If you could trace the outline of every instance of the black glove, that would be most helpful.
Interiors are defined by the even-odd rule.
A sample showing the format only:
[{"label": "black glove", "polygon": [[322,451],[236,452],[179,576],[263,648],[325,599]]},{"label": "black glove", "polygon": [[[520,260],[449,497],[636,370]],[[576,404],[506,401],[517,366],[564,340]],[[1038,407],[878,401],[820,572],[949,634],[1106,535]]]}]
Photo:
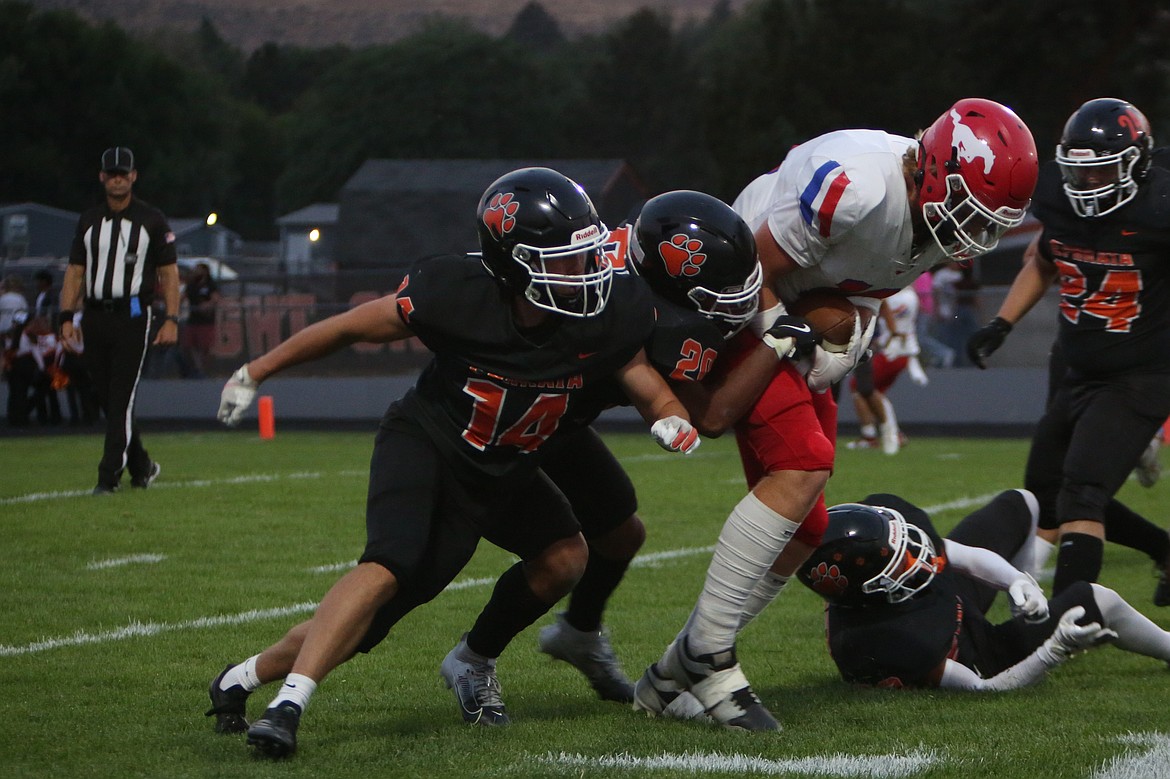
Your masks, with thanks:
[{"label": "black glove", "polygon": [[973,333],[969,338],[966,345],[967,353],[970,360],[981,369],[986,369],[986,359],[1000,347],[1012,329],[1012,324],[1000,317],[996,317],[986,325]]},{"label": "black glove", "polygon": [[779,357],[798,360],[812,355],[822,340],[805,318],[795,316],[782,315],[776,319],[770,328],[764,333],[762,340],[774,349]]}]

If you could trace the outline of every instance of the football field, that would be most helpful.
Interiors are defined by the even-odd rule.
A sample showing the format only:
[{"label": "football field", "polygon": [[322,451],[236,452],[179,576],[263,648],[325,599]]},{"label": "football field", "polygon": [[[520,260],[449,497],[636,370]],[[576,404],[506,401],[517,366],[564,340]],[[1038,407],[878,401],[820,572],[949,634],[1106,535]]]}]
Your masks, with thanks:
[{"label": "football field", "polygon": [[[511,556],[485,543],[448,591],[407,617],[375,651],[341,666],[320,685],[302,720],[296,757],[278,764],[253,758],[241,737],[216,735],[208,710],[207,683],[226,665],[256,653],[305,617],[362,550],[367,467],[374,432],[280,432],[268,442],[249,432],[150,433],[146,444],[164,469],[152,489],[91,498],[101,441],[95,434],[0,439],[0,777],[469,777],[1143,777],[1170,776],[1170,674],[1163,663],[1107,647],[1073,659],[1037,687],[995,695],[853,689],[840,681],[824,646],[821,600],[795,582],[741,637],[740,659],[756,690],[785,728],[778,734],[744,734],[693,723],[656,720],[596,698],[578,672],[537,652],[535,635],[551,614],[521,634],[499,661],[499,675],[512,726],[499,729],[467,728],[437,674],[440,661],[472,623]],[[606,621],[619,656],[632,679],[659,654],[683,623],[698,591],[720,526],[745,489],[732,439],[706,440],[692,457],[666,454],[646,434],[606,434],[637,486],[648,541],[611,604]],[[1021,485],[1026,440],[917,437],[897,457],[842,448],[828,494],[830,502],[852,501],[874,491],[895,492],[931,510],[942,533],[1000,490]],[[1102,580],[1163,627],[1170,627],[1170,610],[1152,607],[1152,563],[1133,550],[1107,545]],[[1170,517],[1170,480],[1143,490],[1132,478],[1118,497],[1164,527]],[[248,717],[258,716],[277,689],[272,684],[251,697]]]}]

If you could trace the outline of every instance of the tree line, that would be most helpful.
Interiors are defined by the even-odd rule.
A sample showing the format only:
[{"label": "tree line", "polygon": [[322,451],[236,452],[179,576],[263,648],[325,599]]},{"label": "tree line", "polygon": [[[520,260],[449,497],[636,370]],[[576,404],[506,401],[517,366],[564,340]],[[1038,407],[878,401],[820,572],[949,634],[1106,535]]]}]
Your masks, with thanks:
[{"label": "tree line", "polygon": [[1037,0],[1025,4],[966,0],[755,0],[736,12],[724,1],[704,21],[679,25],[661,11],[637,10],[598,34],[568,40],[537,2],[524,8],[505,35],[493,37],[457,20],[438,19],[418,33],[387,46],[309,48],[269,43],[247,54],[231,46],[207,20],[196,33],[131,34],[112,23],[91,24],[69,11],[37,11],[26,2],[0,1],[0,202],[34,201],[77,211],[100,198],[96,170],[101,149],[115,144],[134,147],[141,170],[137,192],[172,215],[219,212],[224,222],[251,239],[273,238],[275,217],[314,202],[335,201],[344,182],[367,158],[625,158],[654,192],[687,186],[731,199],[751,177],[776,165],[793,144],[831,129],[869,126],[912,136],[961,96],[985,96],[1013,106],[1033,130],[1042,158],[1049,158],[1068,114],[1086,99],[1109,95],[1131,100],[1150,117],[1156,138],[1170,134],[1170,0]]}]

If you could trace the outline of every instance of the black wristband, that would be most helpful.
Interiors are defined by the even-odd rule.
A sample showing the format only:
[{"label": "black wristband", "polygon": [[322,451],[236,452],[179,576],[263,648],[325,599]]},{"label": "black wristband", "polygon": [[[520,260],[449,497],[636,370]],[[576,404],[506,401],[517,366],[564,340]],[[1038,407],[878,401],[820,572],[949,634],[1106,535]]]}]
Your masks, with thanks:
[{"label": "black wristband", "polygon": [[70,310],[61,310],[58,315],[58,329],[66,322],[72,323],[74,312]]},{"label": "black wristband", "polygon": [[1011,323],[1001,317],[996,316],[989,324],[1004,335],[1009,334],[1013,327]]},{"label": "black wristband", "polygon": [[174,322],[175,324],[179,324],[179,319],[177,315],[172,314],[168,314],[164,317],[166,321]]}]

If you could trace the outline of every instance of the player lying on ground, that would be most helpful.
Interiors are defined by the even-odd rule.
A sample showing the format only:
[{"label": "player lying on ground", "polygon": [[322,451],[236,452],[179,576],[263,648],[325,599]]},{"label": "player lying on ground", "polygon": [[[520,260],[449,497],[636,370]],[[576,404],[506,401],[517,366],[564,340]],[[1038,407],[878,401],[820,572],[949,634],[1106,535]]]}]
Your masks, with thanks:
[{"label": "player lying on ground", "polygon": [[[874,494],[857,503],[831,507],[824,540],[797,573],[801,581],[826,600],[826,627],[829,650],[843,678],[848,682],[885,687],[935,687],[979,691],[1002,691],[1030,685],[1077,652],[1109,641],[1126,650],[1170,662],[1170,634],[1143,616],[1112,590],[1095,583],[1077,582],[1048,602],[1032,577],[1006,559],[1032,560],[1031,543],[1039,511],[1035,497],[1023,489],[1004,492],[956,526],[945,540],[938,535],[925,511],[894,495]],[[996,625],[987,620],[986,613],[999,591],[1008,592],[1013,618]]]}]

